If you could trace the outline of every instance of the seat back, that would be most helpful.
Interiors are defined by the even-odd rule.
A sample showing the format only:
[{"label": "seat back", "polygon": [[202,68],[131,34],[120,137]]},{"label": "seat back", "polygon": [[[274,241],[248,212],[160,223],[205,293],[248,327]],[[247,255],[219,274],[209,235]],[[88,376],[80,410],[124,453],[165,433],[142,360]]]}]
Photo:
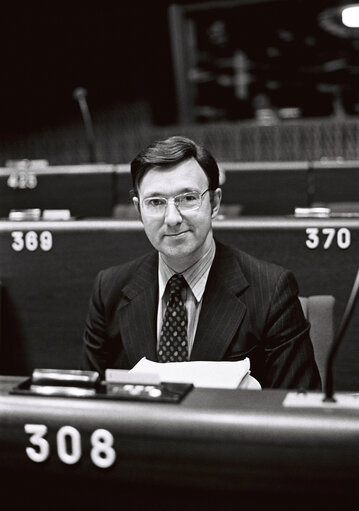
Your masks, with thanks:
[{"label": "seat back", "polygon": [[326,360],[328,351],[334,336],[334,310],[335,298],[331,295],[315,295],[307,297],[299,297],[305,317],[310,322],[310,334],[314,350],[315,359],[318,367],[322,382],[324,382]]}]

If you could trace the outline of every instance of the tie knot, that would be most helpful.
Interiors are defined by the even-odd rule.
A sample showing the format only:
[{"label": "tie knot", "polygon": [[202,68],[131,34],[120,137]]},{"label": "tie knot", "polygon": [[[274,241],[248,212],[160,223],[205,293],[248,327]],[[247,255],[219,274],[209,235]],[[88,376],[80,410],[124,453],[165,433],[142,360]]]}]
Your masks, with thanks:
[{"label": "tie knot", "polygon": [[170,294],[180,294],[181,290],[186,284],[186,282],[184,278],[181,274],[175,274],[169,279],[168,284]]}]

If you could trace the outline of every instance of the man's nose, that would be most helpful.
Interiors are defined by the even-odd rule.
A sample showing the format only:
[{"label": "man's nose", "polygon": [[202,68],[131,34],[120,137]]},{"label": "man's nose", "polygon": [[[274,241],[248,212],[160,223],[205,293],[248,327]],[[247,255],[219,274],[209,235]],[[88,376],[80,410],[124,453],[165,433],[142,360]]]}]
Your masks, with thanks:
[{"label": "man's nose", "polygon": [[182,216],[179,210],[173,201],[168,201],[165,213],[165,222],[167,225],[172,226],[176,225],[182,222]]}]

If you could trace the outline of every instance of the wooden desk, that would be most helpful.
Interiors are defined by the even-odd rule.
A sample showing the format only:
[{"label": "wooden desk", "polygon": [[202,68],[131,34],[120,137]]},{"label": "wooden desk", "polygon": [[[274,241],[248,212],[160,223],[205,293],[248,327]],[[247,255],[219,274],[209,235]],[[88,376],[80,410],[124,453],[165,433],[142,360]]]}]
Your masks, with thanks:
[{"label": "wooden desk", "polygon": [[13,491],[13,500],[29,504],[42,504],[41,508],[67,503],[66,508],[73,509],[80,504],[87,509],[94,509],[100,504],[113,506],[114,499],[119,499],[121,505],[130,504],[132,509],[169,509],[181,509],[186,501],[188,509],[238,509],[238,502],[257,508],[259,503],[269,509],[300,509],[306,502],[306,509],[323,509],[323,503],[342,504],[355,498],[357,476],[359,472],[359,410],[334,408],[302,409],[283,407],[285,391],[262,391],[195,389],[178,404],[21,396],[9,395],[9,391],[20,379],[0,377],[0,474],[2,478],[2,493]]}]

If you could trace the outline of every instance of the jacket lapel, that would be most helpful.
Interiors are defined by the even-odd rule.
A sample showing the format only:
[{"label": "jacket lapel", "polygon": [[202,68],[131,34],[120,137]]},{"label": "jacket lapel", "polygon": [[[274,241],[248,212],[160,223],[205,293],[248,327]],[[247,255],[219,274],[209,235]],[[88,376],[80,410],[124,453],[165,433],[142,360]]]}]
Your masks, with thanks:
[{"label": "jacket lapel", "polygon": [[118,308],[119,321],[121,326],[122,341],[130,363],[132,367],[144,356],[151,360],[157,360],[156,345],[157,306],[158,294],[158,255],[155,253],[145,258],[143,262],[127,285],[122,290],[123,294],[123,298]]},{"label": "jacket lapel", "polygon": [[[229,247],[224,246],[217,242],[216,255],[208,279],[194,343],[190,360],[221,360],[243,319],[247,308],[238,296],[249,285],[233,252]],[[157,332],[158,280],[158,254],[154,253],[144,259],[142,263],[126,286],[122,289],[123,295],[117,311],[121,329],[122,341],[130,363],[132,367],[144,356],[150,360],[157,361]]]},{"label": "jacket lapel", "polygon": [[238,295],[249,285],[233,252],[230,248],[217,243],[216,254],[208,279],[194,343],[190,360],[221,360],[240,325],[245,315],[246,307]]}]

